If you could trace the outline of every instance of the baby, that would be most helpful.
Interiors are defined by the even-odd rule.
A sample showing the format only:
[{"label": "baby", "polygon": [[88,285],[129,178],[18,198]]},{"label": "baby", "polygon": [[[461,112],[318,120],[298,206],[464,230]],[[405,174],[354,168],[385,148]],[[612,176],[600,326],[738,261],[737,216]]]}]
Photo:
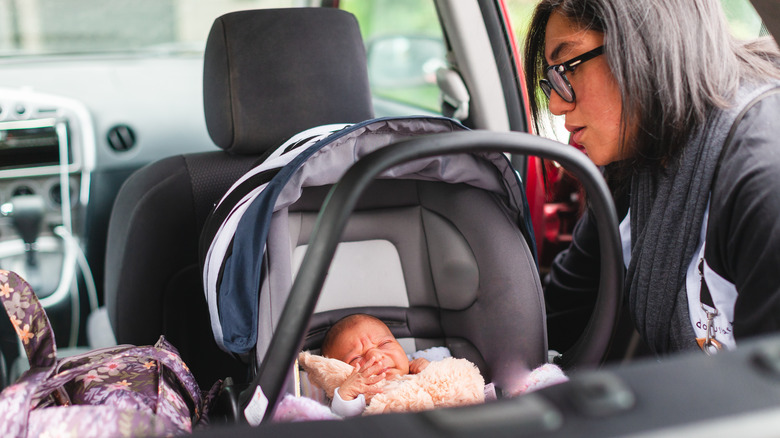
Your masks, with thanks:
[{"label": "baby", "polygon": [[339,388],[335,389],[331,407],[335,413],[344,417],[360,415],[374,395],[382,392],[381,385],[376,384],[386,379],[391,380],[407,374],[418,374],[429,365],[428,360],[421,358],[415,359],[410,363],[405,352],[388,328],[381,320],[366,314],[352,314],[336,322],[326,334],[322,347],[322,355],[329,358],[334,358],[353,366],[354,370]]}]

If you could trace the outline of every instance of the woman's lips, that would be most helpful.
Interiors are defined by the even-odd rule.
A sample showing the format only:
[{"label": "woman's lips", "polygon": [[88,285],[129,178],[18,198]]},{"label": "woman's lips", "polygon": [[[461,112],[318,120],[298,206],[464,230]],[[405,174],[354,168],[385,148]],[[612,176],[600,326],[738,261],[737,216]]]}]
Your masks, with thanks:
[{"label": "woman's lips", "polygon": [[583,133],[585,128],[584,127],[580,127],[578,128],[573,128],[571,131],[572,135],[571,136],[571,141],[577,145],[582,145],[581,138],[582,140]]}]

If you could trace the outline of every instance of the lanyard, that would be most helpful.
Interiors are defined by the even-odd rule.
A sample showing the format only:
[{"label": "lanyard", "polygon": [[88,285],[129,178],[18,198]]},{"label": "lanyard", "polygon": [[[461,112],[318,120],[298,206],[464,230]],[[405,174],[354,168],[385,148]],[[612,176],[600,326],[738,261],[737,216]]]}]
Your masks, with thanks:
[{"label": "lanyard", "polygon": [[698,346],[708,355],[713,355],[723,348],[722,344],[715,339],[714,319],[719,313],[715,305],[707,284],[705,280],[704,269],[704,258],[702,257],[699,262],[698,269],[701,277],[700,290],[700,304],[702,309],[705,313],[707,318],[707,326],[705,338],[696,338]]}]

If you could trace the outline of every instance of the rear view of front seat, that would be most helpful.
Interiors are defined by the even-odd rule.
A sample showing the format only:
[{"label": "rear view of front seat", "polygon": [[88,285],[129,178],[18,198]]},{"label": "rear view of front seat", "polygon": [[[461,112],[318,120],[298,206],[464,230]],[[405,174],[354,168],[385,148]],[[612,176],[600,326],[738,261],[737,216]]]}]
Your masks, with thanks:
[{"label": "rear view of front seat", "polygon": [[[208,39],[204,59],[204,108],[208,132],[220,151],[170,157],[144,167],[129,177],[118,194],[110,220],[106,249],[105,297],[110,320],[118,342],[140,345],[153,344],[162,333],[176,346],[202,386],[207,387],[217,379],[231,375],[240,378],[245,367],[217,348],[211,332],[198,257],[199,236],[205,220],[212,207],[236,179],[295,133],[314,126],[335,123],[351,123],[373,118],[364,47],[355,17],[343,11],[323,8],[293,8],[243,11],[224,15],[215,21]],[[172,131],[188,128],[171,126]]]}]

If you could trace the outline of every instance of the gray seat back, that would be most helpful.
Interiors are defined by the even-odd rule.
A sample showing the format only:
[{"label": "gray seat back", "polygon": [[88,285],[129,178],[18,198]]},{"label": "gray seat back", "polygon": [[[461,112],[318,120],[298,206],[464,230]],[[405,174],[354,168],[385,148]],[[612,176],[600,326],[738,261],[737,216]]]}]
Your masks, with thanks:
[{"label": "gray seat back", "polygon": [[208,312],[202,287],[198,245],[202,227],[212,207],[233,182],[290,136],[311,126],[330,123],[352,123],[373,117],[364,46],[356,19],[344,11],[326,8],[294,8],[244,11],[225,15],[215,21],[208,39],[204,56],[204,109],[208,131],[215,144],[224,150],[172,157],[151,164],[130,175],[117,196],[109,223],[105,267],[105,300],[110,320],[118,342],[140,345],[153,344],[162,333],[174,344],[203,387],[209,387],[216,379],[230,376],[243,381],[243,365],[218,349],[210,330]]}]

